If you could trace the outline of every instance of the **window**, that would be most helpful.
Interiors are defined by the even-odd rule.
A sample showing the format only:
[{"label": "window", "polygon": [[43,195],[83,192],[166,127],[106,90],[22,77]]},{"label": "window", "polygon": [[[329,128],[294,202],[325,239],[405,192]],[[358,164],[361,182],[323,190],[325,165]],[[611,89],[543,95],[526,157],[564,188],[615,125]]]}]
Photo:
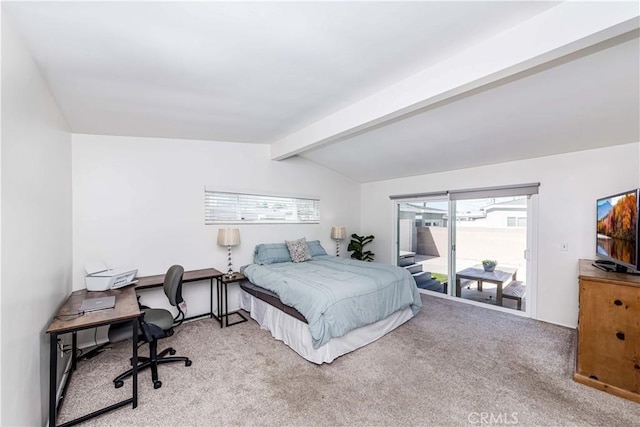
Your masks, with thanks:
[{"label": "window", "polygon": [[510,227],[526,227],[526,223],[527,219],[526,217],[507,217],[507,226]]},{"label": "window", "polygon": [[239,193],[219,192],[205,189],[205,224],[244,223],[319,223],[319,200],[310,198],[299,198]]}]

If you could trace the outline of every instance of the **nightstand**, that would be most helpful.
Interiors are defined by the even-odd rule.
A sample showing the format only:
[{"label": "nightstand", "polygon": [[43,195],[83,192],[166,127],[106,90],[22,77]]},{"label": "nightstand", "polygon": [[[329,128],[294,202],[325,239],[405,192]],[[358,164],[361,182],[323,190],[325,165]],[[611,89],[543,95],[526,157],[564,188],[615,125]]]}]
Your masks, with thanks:
[{"label": "nightstand", "polygon": [[[227,286],[231,283],[237,283],[246,280],[245,276],[243,274],[236,272],[231,276],[223,275],[217,278],[217,309],[218,307],[217,315],[213,315],[220,323],[221,328],[226,326],[230,326],[247,321],[247,319],[238,311],[230,313],[228,311],[228,297]],[[228,317],[236,314],[240,319],[230,323]]]}]

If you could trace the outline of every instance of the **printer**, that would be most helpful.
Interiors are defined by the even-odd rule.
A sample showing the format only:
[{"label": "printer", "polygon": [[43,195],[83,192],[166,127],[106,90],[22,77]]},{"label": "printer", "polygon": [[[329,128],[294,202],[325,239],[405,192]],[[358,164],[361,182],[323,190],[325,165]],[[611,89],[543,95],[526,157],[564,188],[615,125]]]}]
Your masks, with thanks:
[{"label": "printer", "polygon": [[87,291],[103,291],[119,288],[138,282],[134,279],[137,273],[137,269],[123,268],[109,268],[103,263],[98,262],[85,265],[86,274],[85,281]]}]

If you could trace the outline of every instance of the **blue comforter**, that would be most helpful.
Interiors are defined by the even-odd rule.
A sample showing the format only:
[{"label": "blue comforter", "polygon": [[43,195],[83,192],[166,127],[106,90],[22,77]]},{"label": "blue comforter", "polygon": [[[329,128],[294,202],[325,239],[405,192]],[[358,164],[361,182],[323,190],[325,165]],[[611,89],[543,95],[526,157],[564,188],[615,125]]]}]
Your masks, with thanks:
[{"label": "blue comforter", "polygon": [[314,257],[311,261],[296,263],[288,262],[265,265],[252,264],[246,267],[244,274],[252,283],[276,293],[282,302],[297,309],[307,319],[313,340],[314,349],[320,347],[332,338],[341,336],[353,329],[373,323],[386,317],[398,310],[410,307],[415,315],[420,310],[422,303],[414,280],[409,272],[404,268],[378,263],[370,263],[326,255]]}]

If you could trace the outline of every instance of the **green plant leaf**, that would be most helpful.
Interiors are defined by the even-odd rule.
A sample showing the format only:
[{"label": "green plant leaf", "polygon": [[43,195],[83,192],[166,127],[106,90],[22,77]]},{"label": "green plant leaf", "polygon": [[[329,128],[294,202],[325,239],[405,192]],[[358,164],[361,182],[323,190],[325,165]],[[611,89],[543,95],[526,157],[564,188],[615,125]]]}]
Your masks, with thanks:
[{"label": "green plant leaf", "polygon": [[364,236],[360,236],[354,233],[351,235],[352,239],[349,244],[347,250],[352,252],[351,257],[353,259],[361,260],[366,261],[372,261],[375,254],[370,251],[364,251],[364,246],[372,241],[375,237],[372,235]]}]

